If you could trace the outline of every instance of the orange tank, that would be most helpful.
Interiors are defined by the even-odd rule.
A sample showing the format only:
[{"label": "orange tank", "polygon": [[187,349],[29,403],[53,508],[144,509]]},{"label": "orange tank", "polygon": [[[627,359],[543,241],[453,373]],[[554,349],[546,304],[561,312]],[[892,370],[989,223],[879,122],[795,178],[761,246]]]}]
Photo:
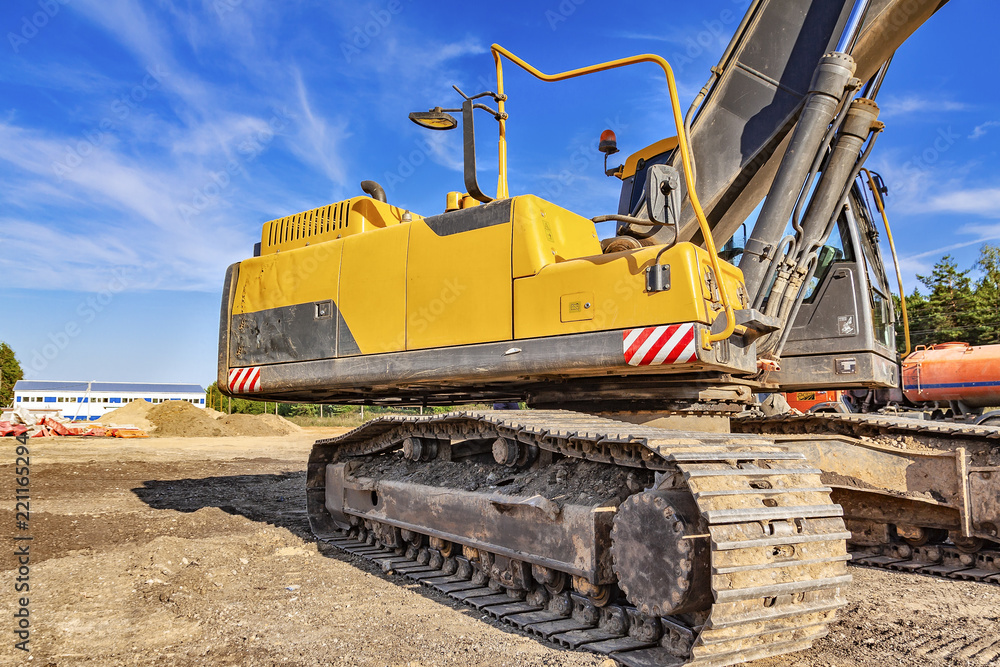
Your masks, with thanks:
[{"label": "orange tank", "polygon": [[914,403],[937,401],[961,401],[969,407],[1000,406],[1000,345],[973,346],[959,342],[948,342],[924,348],[920,346],[902,361],[902,376],[903,392],[907,399]]}]

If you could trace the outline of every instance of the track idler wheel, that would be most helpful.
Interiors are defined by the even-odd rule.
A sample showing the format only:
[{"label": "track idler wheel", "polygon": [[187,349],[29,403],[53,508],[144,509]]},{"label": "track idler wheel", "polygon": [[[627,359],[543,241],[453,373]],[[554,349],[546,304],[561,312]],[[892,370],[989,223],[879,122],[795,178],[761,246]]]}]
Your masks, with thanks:
[{"label": "track idler wheel", "polygon": [[412,436],[405,439],[402,444],[404,458],[411,461],[428,462],[435,459],[438,454],[438,444],[437,440],[415,437]]},{"label": "track idler wheel", "polygon": [[567,588],[568,579],[567,575],[563,572],[539,565],[532,565],[531,569],[533,578],[536,582],[544,586],[548,593],[555,595],[562,593]]},{"label": "track idler wheel", "polygon": [[974,537],[964,537],[953,533],[951,536],[952,541],[957,549],[964,554],[974,554],[983,549],[985,542],[982,538]]},{"label": "track idler wheel", "polygon": [[495,439],[492,446],[492,452],[495,461],[500,464],[510,466],[524,467],[529,465],[537,459],[538,454],[538,450],[537,446],[521,443],[515,440],[501,436]]},{"label": "track idler wheel", "polygon": [[629,601],[646,615],[662,616],[706,610],[712,603],[710,572],[710,544],[704,530],[699,530],[699,515],[687,491],[647,491],[630,496],[619,508],[611,531],[613,566],[620,587]]},{"label": "track idler wheel", "polygon": [[948,537],[948,530],[942,529],[915,526],[906,526],[899,523],[896,527],[897,535],[911,546],[916,547],[924,546],[928,544],[939,544],[944,542]]},{"label": "track idler wheel", "polygon": [[432,548],[438,550],[443,557],[447,558],[456,555],[455,544],[440,538],[430,537],[429,541]]},{"label": "track idler wheel", "polygon": [[612,586],[593,584],[581,577],[573,577],[573,588],[579,593],[587,597],[595,607],[604,607],[611,601],[612,595]]}]

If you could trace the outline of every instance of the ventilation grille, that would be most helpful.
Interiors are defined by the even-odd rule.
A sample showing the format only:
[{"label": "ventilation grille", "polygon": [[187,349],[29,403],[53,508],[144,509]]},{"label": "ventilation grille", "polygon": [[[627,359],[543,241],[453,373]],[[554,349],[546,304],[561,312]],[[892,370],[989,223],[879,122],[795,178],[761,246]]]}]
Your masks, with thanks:
[{"label": "ventilation grille", "polygon": [[262,237],[262,250],[280,249],[284,246],[301,246],[301,242],[313,240],[318,241],[332,239],[348,227],[351,201],[348,200],[273,220],[265,224]]},{"label": "ventilation grille", "polygon": [[[380,229],[393,225],[401,224],[408,211],[367,197],[355,197],[347,200],[276,219],[263,224],[260,247],[260,255],[290,250]],[[410,214],[407,220],[422,220],[421,216]]]}]

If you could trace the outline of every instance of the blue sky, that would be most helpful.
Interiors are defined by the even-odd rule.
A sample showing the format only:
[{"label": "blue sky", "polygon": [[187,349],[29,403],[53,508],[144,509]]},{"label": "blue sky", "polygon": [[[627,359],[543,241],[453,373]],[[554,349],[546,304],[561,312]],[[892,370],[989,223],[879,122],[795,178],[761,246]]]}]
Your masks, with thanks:
[{"label": "blue sky", "polygon": [[[12,344],[29,378],[209,382],[214,380],[220,288],[226,265],[249,256],[265,220],[360,194],[359,180],[382,181],[391,202],[427,215],[443,210],[445,192],[462,187],[460,135],[422,131],[405,118],[410,111],[459,104],[452,83],[469,93],[494,87],[489,44],[499,42],[545,71],[558,71],[635,53],[654,52],[675,63],[684,109],[707,78],[748,3],[744,0],[657,3],[636,9],[588,0],[506,3],[502,6],[408,0],[356,2],[233,0],[34,0],[6,2],[0,10],[0,275],[0,339]],[[972,265],[982,241],[1000,242],[1000,82],[995,47],[1000,5],[990,0],[953,0],[900,49],[879,98],[887,127],[869,164],[883,174],[891,190],[889,205],[908,292],[944,252],[951,252],[963,267]],[[603,177],[596,142],[602,128],[613,126],[625,154],[671,134],[661,75],[653,65],[557,84],[544,84],[507,65],[511,192],[539,195],[588,216],[615,211],[618,181]],[[484,114],[477,123],[482,184],[489,192],[495,185],[495,128]]]}]

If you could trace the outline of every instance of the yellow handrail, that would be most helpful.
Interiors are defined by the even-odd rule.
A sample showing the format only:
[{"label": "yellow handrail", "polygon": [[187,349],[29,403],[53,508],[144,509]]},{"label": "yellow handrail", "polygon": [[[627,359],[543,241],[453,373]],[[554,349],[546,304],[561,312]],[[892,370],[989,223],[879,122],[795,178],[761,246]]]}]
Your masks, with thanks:
[{"label": "yellow handrail", "polygon": [[905,293],[899,265],[891,231],[881,194],[870,171],[863,167],[861,171],[865,173],[877,207],[882,217],[886,231],[900,292],[900,297],[904,328],[905,351],[903,357],[908,356],[911,351],[911,343]]},{"label": "yellow handrail", "polygon": [[710,257],[711,266],[718,282],[720,295],[727,319],[726,328],[714,335],[706,331],[701,344],[706,350],[714,342],[727,339],[735,331],[735,313],[723,283],[717,250],[706,217],[696,194],[690,155],[674,76],[668,61],[654,54],[644,54],[616,60],[551,75],[541,72],[499,45],[494,43],[491,48],[496,65],[499,124],[499,175],[497,199],[509,196],[507,177],[507,157],[505,131],[506,118],[501,55],[536,77],[547,82],[560,81],[575,77],[644,62],[649,62],[659,65],[665,73],[676,129],[688,194]]}]

